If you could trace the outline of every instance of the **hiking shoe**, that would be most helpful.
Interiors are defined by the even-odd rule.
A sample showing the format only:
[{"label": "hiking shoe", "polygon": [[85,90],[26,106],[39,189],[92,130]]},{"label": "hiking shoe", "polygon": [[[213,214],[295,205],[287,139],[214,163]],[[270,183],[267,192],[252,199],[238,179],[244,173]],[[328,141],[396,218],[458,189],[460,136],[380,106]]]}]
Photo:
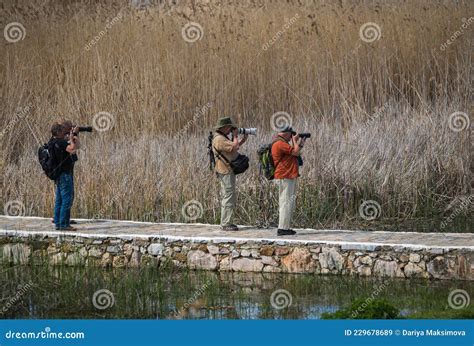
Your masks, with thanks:
[{"label": "hiking shoe", "polygon": [[278,229],[277,231],[277,235],[279,236],[290,235],[294,235],[297,233],[293,230],[289,229]]},{"label": "hiking shoe", "polygon": [[63,231],[76,231],[77,229],[71,226],[67,226],[69,227],[56,227],[56,230]]},{"label": "hiking shoe", "polygon": [[237,226],[233,224],[231,224],[227,225],[221,226],[222,230],[227,231],[238,231],[238,226]]}]

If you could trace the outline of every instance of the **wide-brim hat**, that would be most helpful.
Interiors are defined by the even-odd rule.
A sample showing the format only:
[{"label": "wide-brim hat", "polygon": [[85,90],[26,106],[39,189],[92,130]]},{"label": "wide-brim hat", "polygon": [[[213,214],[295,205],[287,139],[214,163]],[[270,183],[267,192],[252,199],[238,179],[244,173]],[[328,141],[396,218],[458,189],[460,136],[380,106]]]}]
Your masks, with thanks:
[{"label": "wide-brim hat", "polygon": [[216,130],[224,127],[229,126],[233,128],[234,128],[238,127],[235,125],[230,117],[224,117],[218,119],[217,124],[215,128]]}]

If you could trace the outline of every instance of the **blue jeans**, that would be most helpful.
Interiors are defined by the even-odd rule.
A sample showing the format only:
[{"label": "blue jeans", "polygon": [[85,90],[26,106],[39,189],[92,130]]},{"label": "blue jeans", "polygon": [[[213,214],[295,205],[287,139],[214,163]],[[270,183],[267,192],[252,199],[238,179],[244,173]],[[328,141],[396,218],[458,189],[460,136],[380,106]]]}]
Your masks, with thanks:
[{"label": "blue jeans", "polygon": [[62,228],[70,226],[70,212],[72,204],[74,197],[74,190],[73,173],[62,173],[59,178],[55,181],[56,187],[56,193],[54,215],[54,222],[57,228]]}]

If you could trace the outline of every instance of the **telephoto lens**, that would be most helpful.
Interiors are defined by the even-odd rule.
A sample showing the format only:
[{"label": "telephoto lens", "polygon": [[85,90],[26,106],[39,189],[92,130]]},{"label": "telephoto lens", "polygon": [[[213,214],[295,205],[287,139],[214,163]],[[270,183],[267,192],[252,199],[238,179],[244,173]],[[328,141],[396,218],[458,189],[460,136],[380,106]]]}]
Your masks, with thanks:
[{"label": "telephoto lens", "polygon": [[254,137],[257,133],[257,128],[238,128],[238,133],[241,134],[254,135]]},{"label": "telephoto lens", "polygon": [[300,133],[297,135],[301,138],[309,138],[311,137],[311,133]]},{"label": "telephoto lens", "polygon": [[93,127],[91,126],[78,126],[78,131],[81,132],[91,132],[93,131]]}]

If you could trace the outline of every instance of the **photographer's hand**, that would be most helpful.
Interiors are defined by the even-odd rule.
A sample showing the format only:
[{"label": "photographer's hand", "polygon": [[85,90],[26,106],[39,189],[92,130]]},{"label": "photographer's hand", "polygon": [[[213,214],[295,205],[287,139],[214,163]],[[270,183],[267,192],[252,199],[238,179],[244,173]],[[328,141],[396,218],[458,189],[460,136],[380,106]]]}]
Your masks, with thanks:
[{"label": "photographer's hand", "polygon": [[244,134],[242,139],[239,144],[240,145],[241,145],[247,141],[249,135],[248,134]]},{"label": "photographer's hand", "polygon": [[233,151],[235,152],[239,150],[240,144],[238,140],[238,130],[239,129],[235,128],[232,130],[233,140],[233,147],[234,145]]},{"label": "photographer's hand", "polygon": [[298,141],[299,137],[297,133],[296,135],[292,136],[292,148],[293,146],[292,155],[295,156],[299,156],[299,155],[301,148],[298,143]]},{"label": "photographer's hand", "polygon": [[69,137],[69,143],[67,147],[66,146],[66,151],[70,154],[75,154],[77,149],[77,143],[78,139],[74,134],[72,130],[71,130],[68,137]]},{"label": "photographer's hand", "polygon": [[297,134],[293,136],[292,137],[292,142],[293,146],[297,145],[299,137],[299,135]]}]

